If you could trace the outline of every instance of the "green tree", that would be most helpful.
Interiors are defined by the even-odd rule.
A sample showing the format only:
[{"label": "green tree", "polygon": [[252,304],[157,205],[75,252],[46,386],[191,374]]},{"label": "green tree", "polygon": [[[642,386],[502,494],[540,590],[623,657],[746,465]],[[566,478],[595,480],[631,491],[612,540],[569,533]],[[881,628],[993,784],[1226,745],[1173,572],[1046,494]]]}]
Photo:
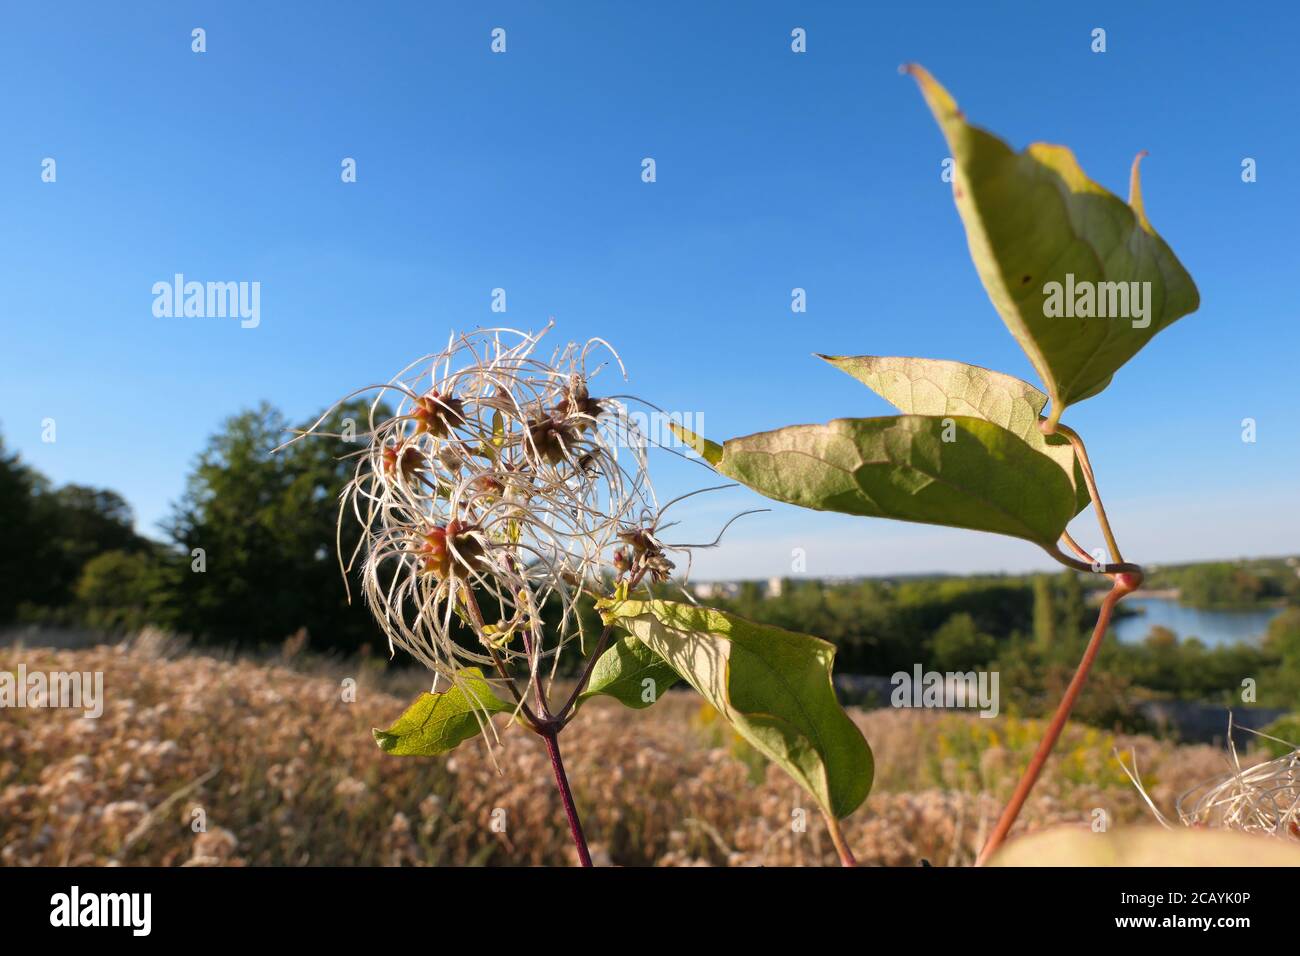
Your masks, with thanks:
[{"label": "green tree", "polygon": [[1292,607],[1285,610],[1271,621],[1264,642],[1265,649],[1279,660],[1276,681],[1272,687],[1265,678],[1262,689],[1261,698],[1272,704],[1300,711],[1300,608]]},{"label": "green tree", "polygon": [[47,478],[22,463],[17,454],[7,454],[0,439],[0,579],[0,623],[20,616],[32,619],[70,617],[76,585],[88,560],[109,549],[132,553],[146,548],[148,543],[134,532],[131,509],[117,492],[74,484],[53,488]]},{"label": "green tree", "polygon": [[1162,625],[1153,625],[1146,636],[1144,642],[1148,648],[1155,650],[1167,650],[1178,646],[1178,636],[1174,631]]},{"label": "green tree", "polygon": [[1068,570],[1060,574],[1058,592],[1058,633],[1069,642],[1077,642],[1079,638],[1090,626],[1084,594],[1079,575],[1076,571]]},{"label": "green tree", "polygon": [[41,479],[14,454],[7,453],[0,436],[0,528],[4,529],[0,536],[0,623],[11,621],[16,616],[20,605],[31,598],[29,585],[37,576],[35,556],[39,543],[39,524],[35,509],[35,490]]},{"label": "green tree", "polygon": [[[314,645],[349,650],[376,639],[378,631],[359,601],[349,606],[336,552],[335,508],[330,507],[354,471],[354,460],[344,457],[361,449],[361,444],[319,436],[304,439],[272,455],[272,449],[290,437],[285,418],[266,403],[228,419],[202,452],[166,527],[178,553],[177,602],[182,627],[210,640],[243,644],[275,643],[306,626]],[[321,430],[332,433],[364,432],[368,407],[361,401],[336,408]],[[348,523],[342,543],[345,554],[350,553],[359,533]]]},{"label": "green tree", "polygon": [[148,624],[166,625],[174,623],[167,607],[174,577],[158,553],[143,550],[130,552],[115,550],[97,555],[85,564],[76,587],[76,600],[83,621],[92,628],[113,632],[138,630]]},{"label": "green tree", "polygon": [[1224,562],[1195,565],[1182,569],[1178,577],[1182,593],[1181,598],[1184,603],[1198,607],[1238,607],[1251,606],[1281,590],[1275,584],[1271,590],[1262,578],[1247,568]]},{"label": "green tree", "polygon": [[941,671],[964,671],[984,667],[996,652],[997,644],[991,636],[979,632],[973,617],[968,613],[960,613],[951,616],[936,632],[931,643],[931,657],[934,667]]},{"label": "green tree", "polygon": [[1041,650],[1046,652],[1056,644],[1057,637],[1056,628],[1057,621],[1051,579],[1048,575],[1036,575],[1033,580],[1034,603],[1033,608],[1033,624],[1035,640]]},{"label": "green tree", "polygon": [[37,605],[56,608],[70,606],[75,598],[75,588],[86,564],[94,557],[108,551],[139,552],[147,548],[147,541],[135,533],[133,514],[125,500],[115,491],[71,484],[52,490],[43,482],[38,485],[33,505],[42,533],[34,551],[40,574],[33,584],[30,600]]}]

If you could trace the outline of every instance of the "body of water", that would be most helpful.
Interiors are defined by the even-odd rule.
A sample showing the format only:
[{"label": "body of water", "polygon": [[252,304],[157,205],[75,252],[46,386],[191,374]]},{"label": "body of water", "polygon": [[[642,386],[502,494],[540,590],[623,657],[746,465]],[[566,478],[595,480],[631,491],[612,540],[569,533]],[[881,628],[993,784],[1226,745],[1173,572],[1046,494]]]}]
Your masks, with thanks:
[{"label": "body of water", "polygon": [[1122,606],[1142,613],[1121,619],[1112,626],[1119,639],[1127,643],[1137,643],[1144,640],[1151,628],[1160,625],[1170,629],[1182,640],[1194,636],[1207,646],[1241,642],[1264,636],[1270,621],[1281,612],[1281,608],[1259,608],[1240,610],[1203,610],[1183,605],[1170,598],[1150,597],[1127,599]]}]

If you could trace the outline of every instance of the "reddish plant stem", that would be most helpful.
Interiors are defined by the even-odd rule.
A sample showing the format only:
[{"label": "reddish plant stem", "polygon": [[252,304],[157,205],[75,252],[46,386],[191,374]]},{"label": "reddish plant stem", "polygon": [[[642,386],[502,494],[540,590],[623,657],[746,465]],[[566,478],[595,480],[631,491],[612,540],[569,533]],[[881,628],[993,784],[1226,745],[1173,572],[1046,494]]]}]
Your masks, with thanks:
[{"label": "reddish plant stem", "polygon": [[[578,852],[580,864],[585,867],[593,866],[558,744],[558,734],[572,716],[577,699],[589,679],[596,662],[608,644],[612,631],[612,625],[606,625],[595,648],[570,696],[557,715],[552,716],[539,674],[531,673],[527,681],[535,690],[537,714],[533,713],[515,688],[504,663],[488,643],[487,647],[497,668],[530,723],[530,728],[545,740],[557,787],[561,797],[571,835]],[[521,634],[527,658],[532,661],[534,642],[540,651],[542,639],[540,629],[535,629],[531,641],[528,633]],[[484,631],[482,616],[472,593],[466,590],[471,617],[481,636]],[[629,582],[629,588],[636,587],[644,572],[633,574]]]},{"label": "reddish plant stem", "polygon": [[1120,599],[1140,585],[1141,574],[1117,574],[1113,587],[1106,596],[1099,610],[1097,624],[1078,667],[1031,761],[976,861],[976,866],[983,866],[1005,840],[1068,720],[1069,715],[1080,693],[1104,639],[1115,606]]},{"label": "reddish plant stem", "polygon": [[1080,558],[1091,565],[1095,565],[1096,561],[1093,555],[1090,554],[1066,531],[1062,533],[1062,539],[1075,553]]},{"label": "reddish plant stem", "polygon": [[841,830],[840,821],[831,814],[823,811],[832,842],[840,859],[841,867],[857,867],[858,863]]},{"label": "reddish plant stem", "polygon": [[[573,718],[578,698],[586,686],[597,662],[609,644],[613,631],[612,622],[605,625],[594,649],[569,697],[554,718],[562,729]],[[645,574],[645,570],[637,570],[627,580],[627,588],[629,592],[638,586]]]},{"label": "reddish plant stem", "polygon": [[1141,566],[1130,563],[1101,564],[1094,560],[1091,564],[1072,558],[1057,547],[1044,549],[1055,560],[1067,567],[1085,573],[1095,573],[1102,574],[1112,577],[1122,574],[1141,576],[1143,572]]},{"label": "reddish plant stem", "polygon": [[1112,530],[1099,491],[1086,448],[1080,436],[1073,429],[1057,422],[1051,432],[1044,424],[1039,428],[1048,434],[1057,433],[1065,436],[1073,447],[1087,486],[1098,522],[1113,562],[1122,563],[1123,558]]},{"label": "reddish plant stem", "polygon": [[[523,700],[505,664],[490,643],[484,643],[504,684],[521,709],[530,726],[536,726],[539,722],[537,717]],[[472,589],[465,587],[465,606],[478,635],[482,638],[485,630],[482,614]]]},{"label": "reddish plant stem", "polygon": [[[1054,409],[1052,418],[1038,423],[1043,434],[1061,433],[1069,440],[1076,454],[1099,525],[1114,563],[1102,564],[1094,561],[1090,564],[1075,560],[1054,547],[1047,550],[1062,564],[1080,571],[1106,574],[1112,578],[1113,586],[1101,605],[1093,634],[1073,677],[1031,761],[976,861],[976,866],[984,865],[1005,840],[1063,730],[1103,642],[1115,605],[1126,595],[1140,587],[1143,577],[1141,567],[1124,562],[1104,508],[1085,445],[1077,433],[1057,421],[1061,410]],[[1091,556],[1067,533],[1063,532],[1063,537],[1071,548],[1085,561]]]},{"label": "reddish plant stem", "polygon": [[577,850],[581,867],[593,867],[592,862],[560,753],[556,731],[552,729],[541,734],[546,743],[557,785],[563,803],[570,832]]},{"label": "reddish plant stem", "polygon": [[570,695],[555,717],[562,727],[574,716],[574,709],[578,698],[587,685],[594,667],[608,645],[613,629],[612,624],[606,624],[604,629],[577,682]]}]

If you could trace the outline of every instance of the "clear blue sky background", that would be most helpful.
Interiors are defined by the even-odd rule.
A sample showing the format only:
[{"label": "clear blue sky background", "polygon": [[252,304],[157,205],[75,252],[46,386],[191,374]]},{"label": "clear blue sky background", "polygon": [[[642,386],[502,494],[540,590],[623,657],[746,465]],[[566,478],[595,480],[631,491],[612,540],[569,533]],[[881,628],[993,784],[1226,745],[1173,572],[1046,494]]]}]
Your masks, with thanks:
[{"label": "clear blue sky background", "polygon": [[[6,4],[0,16],[0,260],[5,264],[0,344],[0,428],[7,444],[55,480],[114,487],[134,505],[142,532],[155,533],[197,452],[225,416],[266,398],[301,419],[358,384],[385,378],[457,329],[492,323],[490,289],[507,289],[509,323],[536,328],[553,315],[563,338],[608,337],[624,352],[634,391],[670,409],[703,413],[707,433],[718,439],[796,422],[889,412],[883,401],[811,357],[813,351],[954,357],[1032,378],[1032,371],[981,290],[940,165],[947,150],[913,83],[895,71],[909,59],[928,66],[975,120],[1020,146],[1037,139],[1070,144],[1091,176],[1123,195],[1133,154],[1144,148],[1146,211],[1199,282],[1203,303],[1122,370],[1109,390],[1066,416],[1087,438],[1122,541],[1134,559],[1156,561],[1297,551],[1300,276],[1296,237],[1300,198],[1300,18],[1294,4],[1029,3],[807,4],[169,3]],[[1031,544],[976,534],[778,509],[738,524],[724,546],[697,559],[700,578],[787,574],[792,547],[805,548],[810,575],[1029,568],[1046,562]],[[192,279],[261,281],[262,325],[242,330],[233,319],[155,319],[151,284],[179,272]],[[686,538],[708,537],[727,514],[762,502],[736,490],[690,509]],[[710,482],[705,470],[663,461],[657,482],[667,494]],[[357,158],[359,183],[340,183],[341,158]],[[507,29],[508,53],[489,52],[491,28]],[[1098,540],[1088,512],[1074,526],[1089,547]],[[791,28],[807,29],[808,53],[790,52]],[[207,29],[208,53],[191,53],[191,28]],[[808,313],[790,312],[794,286],[807,288]],[[40,182],[40,161],[57,159],[58,183]],[[1258,160],[1258,183],[1240,181],[1242,158]],[[1241,442],[1242,418],[1258,420],[1258,443]],[[1092,28],[1107,29],[1107,53],[1090,52]],[[57,443],[41,443],[41,419],[57,419]],[[657,160],[658,182],[640,181],[644,156]]]}]

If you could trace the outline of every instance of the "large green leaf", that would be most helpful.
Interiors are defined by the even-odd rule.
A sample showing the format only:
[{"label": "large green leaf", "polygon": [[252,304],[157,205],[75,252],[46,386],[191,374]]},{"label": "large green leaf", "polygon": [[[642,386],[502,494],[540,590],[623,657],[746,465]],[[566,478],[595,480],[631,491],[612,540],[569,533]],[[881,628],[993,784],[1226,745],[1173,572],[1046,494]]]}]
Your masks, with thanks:
[{"label": "large green leaf", "polygon": [[871,752],[863,735],[836,700],[831,678],[835,646],[814,637],[760,624],[709,608],[663,601],[601,601],[602,612],[644,643],[686,680],[752,745],[788,772],[828,812],[840,819],[852,813],[869,794],[874,768]]},{"label": "large green leaf", "polygon": [[464,741],[480,733],[490,714],[514,710],[512,705],[496,697],[478,668],[466,668],[459,673],[457,682],[445,692],[423,694],[386,730],[374,729],[373,734],[379,747],[387,753],[398,755],[433,756],[448,752]]},{"label": "large green leaf", "polygon": [[[950,94],[921,67],[909,66],[949,145],[955,164],[953,194],[966,230],[971,255],[992,302],[1040,374],[1052,401],[1051,420],[1056,421],[1065,407],[1102,391],[1118,369],[1158,332],[1199,306],[1199,295],[1193,281],[1165,242],[1152,230],[1142,207],[1136,161],[1133,168],[1130,205],[1088,178],[1068,148],[1038,143],[1017,154],[998,137],[967,123]],[[1127,313],[1119,318],[1081,317],[1047,314],[1055,291],[1064,299],[1067,281],[1074,290],[1091,289],[1094,313],[1105,299],[1108,313]],[[1132,299],[1124,310],[1118,297],[1134,290],[1126,284],[1135,283],[1145,310],[1138,309]]]},{"label": "large green leaf", "polygon": [[1002,426],[1021,438],[1033,448],[1056,461],[1074,484],[1076,496],[1076,513],[1089,506],[1090,497],[1081,466],[1069,441],[1059,434],[1044,435],[1038,424],[1048,400],[1047,395],[1030,384],[1012,376],[962,362],[909,357],[843,356],[821,355],[823,359],[861,381],[903,413],[938,416],[959,415],[975,416]]},{"label": "large green leaf", "polygon": [[714,468],[771,498],[813,509],[934,524],[1006,534],[1052,549],[1076,511],[1076,491],[1062,467],[1002,426],[975,417],[908,415],[865,419],[838,419],[824,425],[799,425],[726,441]]},{"label": "large green leaf", "polygon": [[611,696],[627,706],[641,710],[654,703],[663,692],[680,680],[679,675],[658,655],[634,636],[625,636],[614,642],[602,655],[593,667],[586,689],[579,697],[580,702],[597,695]]}]

